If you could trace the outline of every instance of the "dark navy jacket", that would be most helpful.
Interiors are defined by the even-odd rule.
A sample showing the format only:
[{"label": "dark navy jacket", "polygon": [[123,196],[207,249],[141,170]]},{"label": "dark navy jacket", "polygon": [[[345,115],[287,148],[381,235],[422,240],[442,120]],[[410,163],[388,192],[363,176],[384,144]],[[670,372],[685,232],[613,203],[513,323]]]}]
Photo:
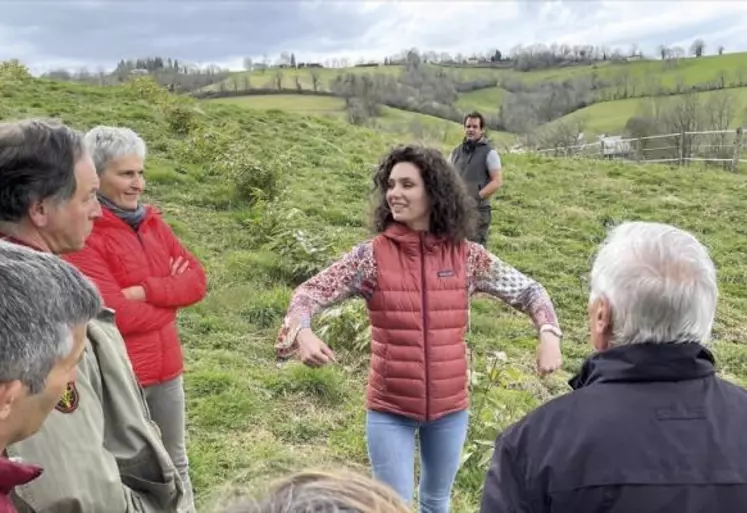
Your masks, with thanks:
[{"label": "dark navy jacket", "polygon": [[484,487],[480,513],[747,513],[747,391],[715,376],[713,355],[700,344],[641,344],[610,349],[589,358],[571,384],[575,391],[545,404],[508,429],[499,437]]}]

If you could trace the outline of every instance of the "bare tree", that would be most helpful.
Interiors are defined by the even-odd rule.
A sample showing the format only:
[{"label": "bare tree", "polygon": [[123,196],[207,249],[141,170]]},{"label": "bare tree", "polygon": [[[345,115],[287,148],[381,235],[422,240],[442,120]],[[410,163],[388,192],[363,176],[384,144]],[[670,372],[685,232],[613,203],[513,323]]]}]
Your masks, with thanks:
[{"label": "bare tree", "polygon": [[250,57],[245,57],[243,60],[243,67],[245,71],[251,71],[253,68],[253,59]]},{"label": "bare tree", "polygon": [[283,73],[279,68],[275,73],[273,79],[274,77],[274,82],[275,86],[278,91],[281,91],[283,87],[282,88],[284,74]]},{"label": "bare tree", "polygon": [[705,48],[705,43],[702,39],[698,38],[691,44],[690,49],[690,54],[698,58],[702,56]]},{"label": "bare tree", "polygon": [[312,82],[313,90],[318,93],[319,88],[320,76],[320,72],[319,70],[315,68],[311,68],[310,70],[310,74]]}]

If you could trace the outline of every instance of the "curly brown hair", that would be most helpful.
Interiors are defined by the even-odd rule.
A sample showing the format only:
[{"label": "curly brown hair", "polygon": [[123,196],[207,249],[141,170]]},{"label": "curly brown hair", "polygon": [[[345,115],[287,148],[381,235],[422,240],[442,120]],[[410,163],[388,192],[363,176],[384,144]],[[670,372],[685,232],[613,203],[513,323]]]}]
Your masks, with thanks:
[{"label": "curly brown hair", "polygon": [[453,166],[439,150],[418,145],[407,145],[394,148],[382,159],[373,179],[373,187],[374,207],[372,223],[376,233],[382,233],[394,220],[386,198],[390,174],[395,165],[404,162],[413,164],[420,170],[430,205],[429,231],[434,235],[448,239],[454,243],[458,243],[473,236],[476,224],[476,202],[468,193],[465,184]]}]

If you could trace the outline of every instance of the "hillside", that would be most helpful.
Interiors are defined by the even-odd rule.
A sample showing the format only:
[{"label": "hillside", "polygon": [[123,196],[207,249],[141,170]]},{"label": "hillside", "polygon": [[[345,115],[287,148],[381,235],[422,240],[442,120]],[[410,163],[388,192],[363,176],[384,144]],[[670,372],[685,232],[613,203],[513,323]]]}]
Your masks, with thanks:
[{"label": "hillside", "polygon": [[[208,511],[229,488],[250,486],[293,468],[339,464],[364,466],[367,462],[362,407],[366,371],[365,324],[360,301],[319,321],[322,335],[338,353],[339,364],[313,371],[293,362],[276,367],[272,344],[294,285],[367,236],[365,221],[371,168],[390,145],[403,139],[393,134],[356,127],[332,118],[246,108],[214,102],[196,103],[170,96],[142,79],[121,87],[101,88],[31,79],[12,81],[0,74],[0,119],[51,115],[84,130],[100,123],[127,125],[142,134],[152,150],[147,165],[148,199],[158,205],[183,241],[206,264],[210,291],[206,301],[181,313],[179,320],[187,361],[189,452],[200,511]],[[687,170],[506,155],[506,184],[496,201],[490,246],[499,256],[544,283],[555,301],[566,335],[563,371],[544,380],[533,375],[534,341],[528,320],[502,304],[478,297],[474,302],[470,342],[475,350],[475,389],[468,447],[456,487],[454,513],[474,513],[492,443],[498,431],[540,403],[567,390],[565,381],[589,352],[586,331],[586,282],[591,254],[610,223],[630,219],[662,220],[692,230],[713,249],[722,293],[716,328],[716,351],[721,374],[747,386],[747,272],[743,260],[747,250],[743,214],[747,206],[747,179],[742,175],[706,170]],[[267,196],[257,198],[252,187],[262,188]],[[494,360],[496,352],[505,352],[507,361]]]},{"label": "hillside", "polygon": [[[462,126],[458,123],[428,115],[382,106],[380,116],[369,121],[369,127],[421,141],[454,146],[460,142],[464,136]],[[293,113],[329,117],[343,120],[347,118],[343,99],[325,96],[282,94],[268,94],[212,99],[204,102],[224,104],[246,109],[269,111],[278,110]],[[515,142],[516,136],[507,132],[491,131],[489,136],[499,149],[505,149]]]},{"label": "hillside", "polygon": [[[498,69],[479,67],[445,67],[430,65],[431,67],[445,70],[451,74],[460,82],[489,77],[502,80],[516,80],[527,83],[567,80],[596,74],[601,78],[611,78],[624,72],[641,81],[652,76],[657,79],[665,86],[674,86],[680,76],[685,86],[718,80],[722,73],[733,74],[743,69],[747,74],[747,52],[705,56],[697,59],[691,58],[682,59],[676,64],[659,60],[645,60],[615,63],[610,61],[587,65],[582,65],[523,72],[512,69]],[[313,75],[317,74],[319,90],[329,90],[328,83],[341,73],[374,74],[386,74],[397,75],[403,73],[403,66],[382,66],[372,67],[286,69],[280,70],[286,87],[295,87],[297,78],[304,89],[313,89]],[[278,70],[272,69],[236,72],[226,80],[226,89],[232,89],[234,83],[242,84],[248,75],[252,87],[273,87],[273,78]],[[203,90],[216,90],[220,88],[220,84],[212,84]]]},{"label": "hillside", "polygon": [[[630,118],[638,113],[640,109],[651,98],[635,98],[623,100],[601,102],[579,110],[550,123],[549,126],[571,120],[585,119],[585,132],[589,134],[618,134],[623,133],[626,124]],[[726,89],[727,94],[734,94],[736,110],[729,124],[730,129],[747,125],[747,88]],[[716,95],[723,94],[723,91],[710,91],[696,94],[699,103],[707,102]],[[673,95],[666,99],[676,99],[682,95]]]},{"label": "hillside", "polygon": [[[498,85],[459,93],[451,114],[443,116],[453,120],[463,113],[477,109],[486,115],[491,126],[498,126],[519,133],[530,131],[534,124],[529,121],[529,111],[540,109],[563,109],[559,114],[538,121],[540,129],[549,128],[560,119],[586,119],[586,131],[592,135],[602,133],[621,133],[628,119],[636,114],[638,106],[643,98],[686,91],[694,87],[712,89],[718,85],[729,89],[742,99],[747,92],[747,87],[734,87],[747,84],[747,52],[673,60],[647,60],[599,63],[522,72],[511,69],[425,65],[426,72],[443,73],[455,84],[477,83],[488,84],[492,81]],[[335,69],[274,69],[235,73],[224,82],[203,88],[212,91],[256,88],[277,89],[277,79],[280,75],[283,90],[291,92],[295,89],[329,91],[333,79],[347,73],[384,77],[401,76],[406,71],[402,65]],[[302,112],[311,101],[306,96],[286,95],[284,109]],[[537,93],[538,89],[570,80],[574,83],[552,92]],[[510,145],[516,141],[516,134],[495,133],[500,142]],[[498,112],[506,98],[511,98],[510,108],[499,121]],[[388,128],[392,125],[387,119],[376,119],[375,127]],[[521,98],[508,92],[535,93]],[[434,121],[418,119],[419,123],[432,126]],[[423,129],[405,130],[420,136]],[[390,116],[402,118],[403,114],[389,111]],[[742,122],[741,114],[733,120],[734,125]],[[255,97],[246,99],[249,104],[260,101]],[[601,102],[577,110],[591,101]],[[331,99],[320,98],[320,104]],[[272,104],[273,100],[268,98],[267,103]]]}]

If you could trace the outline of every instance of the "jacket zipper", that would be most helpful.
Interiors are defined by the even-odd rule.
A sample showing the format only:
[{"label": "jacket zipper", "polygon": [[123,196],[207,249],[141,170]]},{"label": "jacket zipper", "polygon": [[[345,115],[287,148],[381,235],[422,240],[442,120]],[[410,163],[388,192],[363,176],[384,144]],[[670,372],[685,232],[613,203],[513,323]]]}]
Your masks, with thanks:
[{"label": "jacket zipper", "polygon": [[423,240],[423,236],[421,233],[421,306],[423,329],[424,358],[425,372],[425,396],[426,406],[425,413],[426,421],[430,421],[429,402],[430,391],[428,352],[428,344],[427,313],[426,288],[425,265],[425,260],[424,256],[425,250],[425,246]]}]

